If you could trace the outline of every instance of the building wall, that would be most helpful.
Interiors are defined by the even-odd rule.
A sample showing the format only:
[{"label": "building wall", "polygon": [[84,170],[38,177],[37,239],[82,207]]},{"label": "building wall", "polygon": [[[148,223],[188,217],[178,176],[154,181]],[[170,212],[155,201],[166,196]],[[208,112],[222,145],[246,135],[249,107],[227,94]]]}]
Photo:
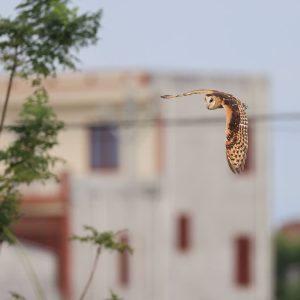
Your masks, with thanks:
[{"label": "building wall", "polygon": [[[26,243],[18,246],[4,245],[1,248],[1,252],[0,261],[1,265],[0,282],[0,295],[1,299],[12,299],[11,293],[17,293],[26,297],[26,299],[35,299],[40,297],[38,289],[40,288],[44,294],[51,295],[51,299],[56,300],[60,300],[56,279],[56,272],[55,268],[56,264],[55,257],[52,252],[45,248],[38,247],[34,244],[30,244]],[[34,282],[34,276],[38,276],[38,282],[39,286]]]},{"label": "building wall", "polygon": [[[265,124],[252,122],[250,117],[250,125],[254,140],[251,141],[255,147],[249,172],[241,175],[232,174],[227,164],[225,153],[225,146],[224,123],[202,123],[165,128],[165,166],[163,174],[164,181],[162,195],[163,201],[167,201],[170,212],[171,228],[181,214],[186,214],[190,218],[192,235],[192,244],[188,252],[182,253],[173,249],[169,254],[170,263],[169,268],[169,299],[194,298],[196,294],[199,299],[220,299],[224,295],[231,299],[270,299],[270,270],[270,237],[268,217],[268,191],[267,186],[269,169],[267,151],[268,144]],[[171,79],[165,93],[189,90],[201,87],[229,91],[247,103],[249,115],[266,113],[266,83],[255,78],[223,78],[191,79],[184,87],[173,88]],[[202,96],[191,96],[180,100],[161,103],[163,115],[171,119],[190,118],[224,118],[224,111],[208,111],[205,107]],[[240,237],[247,237],[251,240],[250,259],[250,275],[249,284],[243,285],[236,282],[235,267],[236,263],[235,240]],[[170,234],[173,238],[173,246],[176,233],[171,230]]]},{"label": "building wall", "polygon": [[[108,73],[70,77],[48,83],[50,91],[51,100],[60,118],[70,125],[59,137],[60,144],[53,152],[65,158],[67,163],[63,168],[68,168],[71,175],[71,226],[73,233],[82,233],[82,225],[90,225],[102,230],[112,230],[129,229],[125,234],[135,251],[128,261],[129,265],[126,285],[120,278],[122,259],[114,254],[103,254],[88,299],[104,299],[109,295],[109,287],[118,292],[124,299],[165,300],[188,299],[213,300],[223,298],[245,300],[271,300],[271,281],[268,173],[270,169],[268,158],[269,142],[265,123],[250,122],[253,148],[252,165],[247,173],[237,176],[230,172],[225,155],[225,122],[224,111],[207,111],[202,96],[193,96],[174,101],[162,101],[158,96],[199,88],[212,88],[230,92],[244,100],[249,106],[248,112],[250,116],[267,112],[268,87],[265,80],[256,76],[236,76],[149,74],[145,73],[113,74]],[[115,121],[119,125],[120,165],[116,170],[92,170],[89,163],[90,147],[88,125]],[[95,249],[74,242],[72,252],[72,275],[74,299],[78,299],[92,264]],[[250,240],[249,259],[249,277],[239,282],[235,273],[237,261],[236,245],[240,238],[246,238]],[[171,126],[164,119],[189,119],[203,118],[217,122],[182,124],[176,123]],[[14,117],[20,98],[15,90],[15,103],[9,107]],[[248,260],[247,253],[242,255],[241,261]],[[141,121],[128,125],[127,120]],[[151,119],[158,121],[142,122]]]},{"label": "building wall", "polygon": [[[134,249],[134,254],[127,258],[129,265],[126,281],[120,279],[121,274],[120,255],[115,253],[107,253],[103,251],[91,290],[88,299],[104,299],[108,297],[110,288],[126,299],[158,299],[152,296],[155,288],[154,283],[157,267],[154,253],[162,250],[155,237],[159,226],[158,209],[157,205],[159,201],[156,182],[148,183],[135,182],[131,181],[126,182],[117,179],[113,180],[107,179],[100,182],[96,179],[73,178],[73,200],[72,227],[75,233],[83,233],[82,225],[90,225],[102,231],[108,230],[117,232],[121,230],[120,237],[125,236]],[[82,291],[85,281],[88,277],[95,253],[95,248],[75,242],[73,246],[73,267],[74,299],[77,299]]]},{"label": "building wall", "polygon": [[[52,153],[66,160],[66,164],[59,166],[57,172],[67,169],[73,174],[95,174],[99,176],[106,176],[112,173],[90,169],[90,145],[89,126],[97,124],[116,123],[124,123],[129,120],[155,119],[157,112],[157,103],[153,101],[151,91],[149,87],[147,74],[138,72],[129,74],[112,72],[107,74],[66,74],[56,79],[50,79],[46,81],[45,85],[49,93],[49,102],[53,107],[59,119],[65,121],[66,127],[59,135],[59,146],[55,148]],[[136,172],[140,176],[153,176],[156,171],[157,150],[156,145],[157,131],[155,126],[141,126],[137,123],[130,126],[120,126],[120,159],[121,163],[117,171],[118,175],[127,176],[129,172]],[[22,80],[16,80],[13,87],[12,95],[6,120],[6,124],[12,124],[18,117],[22,102],[26,97],[32,93],[32,89]],[[12,136],[5,133],[0,143],[5,147],[12,140]],[[6,79],[0,77],[0,96],[5,94]],[[134,155],[134,161],[128,163],[130,155]]]}]

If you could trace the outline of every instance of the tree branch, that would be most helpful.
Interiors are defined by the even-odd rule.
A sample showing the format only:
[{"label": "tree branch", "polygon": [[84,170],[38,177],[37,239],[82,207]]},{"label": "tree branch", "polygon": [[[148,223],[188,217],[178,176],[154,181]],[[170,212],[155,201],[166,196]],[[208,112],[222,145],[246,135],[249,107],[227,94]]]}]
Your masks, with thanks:
[{"label": "tree branch", "polygon": [[17,65],[17,47],[15,50],[15,57],[14,61],[9,78],[9,80],[5,98],[4,105],[2,111],[0,125],[0,137],[3,130],[4,124],[4,123],[6,115],[8,104],[11,92],[13,80],[16,71]]},{"label": "tree branch", "polygon": [[96,270],[97,266],[101,251],[101,246],[98,246],[95,258],[91,272],[85,287],[81,295],[79,300],[83,300],[85,297],[88,290],[90,286]]}]

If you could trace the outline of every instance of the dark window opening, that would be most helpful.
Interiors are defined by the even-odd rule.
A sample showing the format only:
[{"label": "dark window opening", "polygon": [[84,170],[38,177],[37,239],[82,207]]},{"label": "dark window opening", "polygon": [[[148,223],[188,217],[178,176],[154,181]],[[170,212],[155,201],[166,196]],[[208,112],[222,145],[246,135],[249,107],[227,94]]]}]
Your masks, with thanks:
[{"label": "dark window opening", "polygon": [[176,236],[177,241],[176,242],[178,250],[184,252],[189,250],[191,246],[191,221],[189,216],[185,214],[182,214],[178,216],[177,223],[177,238]]},{"label": "dark window opening", "polygon": [[[128,286],[130,281],[130,274],[129,255],[128,251],[126,251],[122,253],[117,254],[119,255],[119,265],[118,280],[120,285],[124,286]],[[122,236],[120,240],[121,242],[128,245],[129,244],[129,240],[127,236]]]},{"label": "dark window opening", "polygon": [[249,286],[251,281],[251,258],[250,260],[251,252],[251,242],[249,237],[245,236],[241,236],[235,239],[235,280],[236,284],[240,286],[245,287]]},{"label": "dark window opening", "polygon": [[90,164],[93,169],[117,168],[119,164],[119,149],[118,130],[117,126],[113,125],[102,125],[100,126],[94,126],[90,127],[91,152],[90,155]]}]

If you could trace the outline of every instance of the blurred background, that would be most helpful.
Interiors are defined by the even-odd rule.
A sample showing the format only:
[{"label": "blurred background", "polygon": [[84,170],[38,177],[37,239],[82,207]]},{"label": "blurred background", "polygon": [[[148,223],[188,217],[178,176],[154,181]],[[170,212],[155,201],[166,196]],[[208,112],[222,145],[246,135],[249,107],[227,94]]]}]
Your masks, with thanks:
[{"label": "blurred background", "polygon": [[[299,192],[300,106],[298,94],[300,40],[299,35],[300,5],[298,1],[259,1],[239,2],[234,0],[188,1],[114,1],[79,0],[71,2],[83,10],[92,11],[103,8],[102,26],[98,45],[79,52],[81,73],[62,73],[56,78],[47,81],[51,102],[57,114],[66,124],[54,153],[67,161],[57,172],[62,177],[59,185],[50,182],[46,187],[34,186],[24,192],[22,221],[16,226],[16,233],[24,242],[26,248],[2,247],[0,258],[1,267],[0,282],[1,298],[14,289],[30,299],[36,299],[35,289],[30,282],[33,267],[49,299],[78,299],[91,267],[95,249],[68,241],[70,234],[82,232],[82,225],[90,225],[101,230],[128,229],[121,238],[135,249],[134,255],[103,254],[87,299],[106,299],[110,288],[116,291],[125,299],[192,299],[215,300],[220,298],[265,300],[272,299],[288,300],[300,299],[300,209]],[[237,177],[229,171],[224,152],[224,111],[207,111],[200,95],[164,103],[159,96],[199,88],[210,88],[232,93],[248,105],[250,149],[245,172]],[[6,123],[12,123],[15,119],[24,96],[31,92],[21,81],[16,81]],[[0,2],[1,15],[13,15],[15,6],[19,1]],[[7,79],[3,71],[0,87],[2,95]],[[12,139],[5,135],[6,143]]]}]

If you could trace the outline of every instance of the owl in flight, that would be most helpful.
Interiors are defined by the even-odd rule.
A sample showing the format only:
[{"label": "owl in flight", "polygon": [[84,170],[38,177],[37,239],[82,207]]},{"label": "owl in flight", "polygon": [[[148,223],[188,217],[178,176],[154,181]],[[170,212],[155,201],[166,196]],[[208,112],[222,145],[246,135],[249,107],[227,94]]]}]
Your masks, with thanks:
[{"label": "owl in flight", "polygon": [[247,106],[234,96],[230,94],[214,90],[199,89],[175,95],[164,95],[160,98],[167,99],[172,99],[178,97],[187,96],[197,94],[205,94],[205,101],[209,110],[212,110],[220,108],[224,108],[226,115],[226,127],[225,131],[226,139],[226,155],[229,166],[233,173],[239,173],[243,171],[247,155],[248,147],[248,122],[245,110],[246,110]]}]

